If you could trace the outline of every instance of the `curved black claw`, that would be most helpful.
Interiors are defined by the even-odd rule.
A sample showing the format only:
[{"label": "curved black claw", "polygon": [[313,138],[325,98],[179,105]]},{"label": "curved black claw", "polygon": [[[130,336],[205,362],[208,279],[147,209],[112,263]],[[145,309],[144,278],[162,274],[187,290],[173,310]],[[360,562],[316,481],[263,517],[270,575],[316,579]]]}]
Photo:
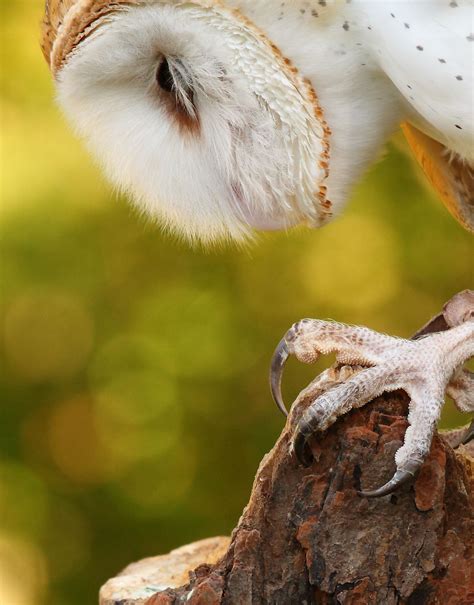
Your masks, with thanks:
[{"label": "curved black claw", "polygon": [[398,469],[393,476],[392,479],[378,489],[366,491],[359,491],[358,494],[365,497],[371,498],[384,496],[392,493],[401,486],[413,479],[417,471],[421,465],[421,461],[412,461],[405,466],[410,468]]},{"label": "curved black claw", "polygon": [[288,412],[282,398],[281,389],[281,383],[284,366],[289,356],[288,346],[284,337],[278,344],[271,360],[270,373],[270,384],[272,396],[279,410],[286,416],[288,416]]},{"label": "curved black claw", "polygon": [[314,458],[308,443],[308,435],[307,435],[297,427],[293,443],[293,449],[296,457],[302,466],[307,467],[311,466],[313,462]]}]

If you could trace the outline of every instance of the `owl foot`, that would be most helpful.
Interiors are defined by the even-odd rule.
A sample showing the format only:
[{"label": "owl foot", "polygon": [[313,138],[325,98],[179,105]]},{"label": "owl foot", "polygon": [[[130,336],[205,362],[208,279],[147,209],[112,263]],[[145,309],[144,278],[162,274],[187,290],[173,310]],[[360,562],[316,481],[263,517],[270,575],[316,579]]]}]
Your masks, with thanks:
[{"label": "owl foot", "polygon": [[[315,399],[305,411],[296,428],[293,443],[294,453],[302,465],[309,466],[314,460],[307,440],[315,433],[326,430],[339,417],[352,409],[361,407],[382,393],[403,389],[410,398],[408,425],[403,445],[395,454],[397,470],[391,480],[377,490],[361,492],[363,496],[374,497],[389,494],[416,474],[429,451],[446,392],[462,412],[474,412],[474,375],[461,366],[474,355],[474,291],[465,291],[452,299],[445,307],[443,315],[436,318],[412,340],[406,340],[377,333],[367,328],[311,319],[304,319],[294,324],[279,343],[272,360],[270,378],[273,397],[280,410],[287,414],[281,395],[281,378],[284,364],[291,353],[304,363],[313,363],[322,355],[335,352],[338,364],[360,367],[343,382],[331,388]],[[442,331],[428,332],[432,324]],[[434,321],[443,319],[444,327]]]}]

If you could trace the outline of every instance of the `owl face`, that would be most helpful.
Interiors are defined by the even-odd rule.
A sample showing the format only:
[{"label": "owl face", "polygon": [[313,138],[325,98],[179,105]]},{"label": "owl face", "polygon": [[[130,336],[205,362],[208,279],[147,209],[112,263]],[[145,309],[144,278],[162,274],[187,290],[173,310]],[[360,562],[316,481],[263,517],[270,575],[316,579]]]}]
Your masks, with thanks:
[{"label": "owl face", "polygon": [[[243,239],[255,229],[283,229],[299,223],[321,224],[330,216],[325,197],[325,182],[328,166],[328,133],[314,91],[262,33],[242,15],[214,2],[151,2],[120,6],[104,11],[95,0],[80,0],[80,4],[73,4],[53,33],[50,57],[57,85],[59,103],[115,184],[127,192],[145,213],[188,238],[209,241],[225,238]],[[88,10],[89,19],[81,18],[81,10]]]}]

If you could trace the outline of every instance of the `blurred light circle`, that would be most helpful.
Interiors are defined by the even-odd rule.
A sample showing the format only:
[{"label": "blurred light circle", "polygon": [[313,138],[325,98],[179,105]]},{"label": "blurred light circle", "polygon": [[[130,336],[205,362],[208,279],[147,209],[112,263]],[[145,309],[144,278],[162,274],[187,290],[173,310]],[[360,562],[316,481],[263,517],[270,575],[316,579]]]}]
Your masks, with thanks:
[{"label": "blurred light circle", "polygon": [[218,289],[199,289],[194,286],[186,286],[156,290],[153,295],[141,301],[136,310],[133,327],[135,332],[145,334],[155,341],[160,367],[172,374],[181,376],[213,378],[231,375],[246,365],[248,356],[253,354],[244,350],[235,355],[234,345],[237,330],[235,311],[238,301],[233,301]]},{"label": "blurred light circle", "polygon": [[98,437],[92,401],[86,396],[77,396],[55,406],[50,413],[48,431],[50,453],[58,469],[70,480],[80,484],[92,484],[104,482],[113,474],[113,470]]},{"label": "blurred light circle", "polygon": [[0,534],[0,604],[5,605],[36,605],[42,601],[46,582],[46,563],[43,555],[33,543],[5,534]]},{"label": "blurred light circle", "polygon": [[92,536],[90,527],[85,516],[79,512],[79,508],[74,506],[72,502],[64,498],[57,498],[55,506],[51,512],[48,530],[43,539],[44,548],[48,555],[50,574],[53,581],[70,576],[77,577],[78,572],[90,561]]},{"label": "blurred light circle", "polygon": [[28,463],[33,468],[43,468],[51,463],[48,430],[50,407],[48,404],[38,405],[32,409],[28,415],[24,417],[20,430],[22,449],[21,455]]},{"label": "blurred light circle", "polygon": [[124,373],[128,373],[148,371],[154,373],[160,373],[159,347],[153,339],[145,335],[133,333],[119,334],[108,341],[97,350],[89,365],[89,374],[91,385],[95,388],[102,388],[111,381],[115,380]]},{"label": "blurred light circle", "polygon": [[92,345],[93,333],[91,318],[79,300],[63,292],[42,290],[23,294],[12,300],[6,311],[4,334],[6,356],[15,372],[27,381],[38,382],[69,377],[83,367]]},{"label": "blurred light circle", "polygon": [[400,273],[397,253],[398,245],[393,232],[389,225],[368,216],[348,216],[338,223],[324,228],[314,238],[314,242],[307,247],[301,260],[301,272],[304,285],[311,298],[319,303],[349,311],[361,311],[378,307],[390,301],[400,289]]},{"label": "blurred light circle", "polygon": [[5,461],[0,464],[0,519],[3,526],[16,533],[32,537],[41,535],[46,525],[49,504],[46,487],[39,477],[32,472],[29,468],[21,464]]},{"label": "blurred light circle", "polygon": [[[308,235],[300,229],[294,228],[290,239],[287,233],[278,235],[272,234],[271,239],[263,239],[256,248],[251,250],[251,256],[247,258],[242,258],[237,266],[241,312],[257,314],[266,320],[280,317],[288,312],[288,304],[294,304],[301,296],[299,291],[300,285],[300,277],[294,269],[294,259],[299,257],[305,244],[303,239]],[[293,293],[290,299],[289,292]]]},{"label": "blurred light circle", "polygon": [[125,372],[117,375],[115,379],[107,382],[95,395],[100,407],[109,419],[113,419],[125,425],[145,425],[156,420],[161,424],[168,424],[172,419],[182,415],[175,410],[180,409],[177,400],[175,383],[168,377],[144,370],[145,371]]},{"label": "blurred light circle", "polygon": [[90,367],[90,382],[94,397],[94,405],[96,424],[100,440],[114,461],[114,467],[118,473],[144,459],[154,458],[158,461],[166,452],[176,447],[180,439],[183,411],[183,407],[178,400],[176,381],[175,377],[164,373],[161,367],[156,343],[149,338],[134,334],[124,334],[109,341],[96,353]]},{"label": "blurred light circle", "polygon": [[191,489],[192,484],[195,477],[197,460],[195,448],[189,441],[169,452],[165,459],[161,460],[159,464],[152,462],[143,463],[132,468],[117,484],[120,490],[120,495],[132,506],[136,512],[145,516],[155,516],[158,509],[161,513],[174,509],[177,505],[186,498]]},{"label": "blurred light circle", "polygon": [[167,453],[178,447],[181,436],[183,409],[176,400],[174,388],[166,381],[161,381],[155,376],[144,373],[129,373],[108,384],[107,387],[95,394],[96,405],[95,409],[99,438],[113,460],[116,471],[143,460],[153,458],[158,461]]}]

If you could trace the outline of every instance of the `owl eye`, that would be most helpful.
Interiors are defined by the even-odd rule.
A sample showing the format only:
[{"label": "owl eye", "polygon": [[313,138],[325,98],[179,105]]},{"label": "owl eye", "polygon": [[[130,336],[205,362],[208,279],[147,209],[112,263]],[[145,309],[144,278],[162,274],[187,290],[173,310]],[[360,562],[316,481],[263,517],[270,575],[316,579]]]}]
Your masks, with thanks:
[{"label": "owl eye", "polygon": [[161,89],[169,93],[173,91],[174,87],[174,81],[173,76],[170,70],[169,64],[166,58],[162,60],[162,61],[156,72],[156,80]]},{"label": "owl eye", "polygon": [[162,93],[160,96],[161,100],[167,108],[170,114],[179,125],[189,131],[196,131],[199,127],[199,122],[196,109],[194,102],[195,98],[191,77],[185,65],[178,58],[173,58],[170,60],[163,58],[160,64],[157,68],[155,76],[156,82]]}]

